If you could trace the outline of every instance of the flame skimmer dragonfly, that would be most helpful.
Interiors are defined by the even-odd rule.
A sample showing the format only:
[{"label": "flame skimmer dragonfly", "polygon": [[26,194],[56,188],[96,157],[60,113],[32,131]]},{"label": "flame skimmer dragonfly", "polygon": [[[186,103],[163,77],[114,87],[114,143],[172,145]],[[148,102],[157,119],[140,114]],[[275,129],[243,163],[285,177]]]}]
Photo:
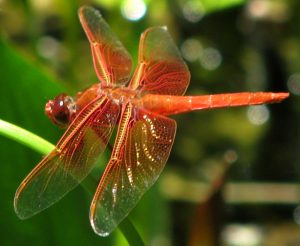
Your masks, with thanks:
[{"label": "flame skimmer dragonfly", "polygon": [[165,27],[155,27],[147,29],[141,36],[139,49],[138,66],[130,80],[132,60],[130,55],[109,27],[98,11],[90,7],[80,7],[79,14],[81,23],[90,43],[95,71],[100,82],[86,90],[77,94],[75,99],[63,94],[48,102],[45,109],[47,115],[57,125],[68,128],[53,150],[33,169],[20,185],[16,193],[14,203],[16,214],[23,219],[28,218],[50,206],[79,184],[90,172],[109,143],[114,127],[118,126],[117,132],[110,159],[101,178],[90,207],[90,222],[95,232],[103,237],[109,235],[134,207],[142,196],[156,181],[168,159],[175,136],[176,130],[176,122],[167,116],[190,111],[226,107],[230,107],[278,102],[288,97],[288,93],[267,93],[261,92],[251,93],[247,92],[241,93],[195,96],[183,96],[188,86],[190,78],[190,73]]}]

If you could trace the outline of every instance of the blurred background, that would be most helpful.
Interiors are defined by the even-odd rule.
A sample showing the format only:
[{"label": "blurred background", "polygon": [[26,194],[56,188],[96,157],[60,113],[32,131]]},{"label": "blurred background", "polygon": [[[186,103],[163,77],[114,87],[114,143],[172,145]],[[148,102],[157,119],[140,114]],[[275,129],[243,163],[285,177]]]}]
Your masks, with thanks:
[{"label": "blurred background", "polygon": [[[279,245],[300,245],[300,153],[300,108],[299,104],[300,86],[300,2],[295,0],[125,0],[64,1],[60,0],[0,0],[0,118],[18,125],[37,134],[53,143],[57,142],[64,131],[51,124],[44,114],[44,106],[47,100],[64,91],[73,94],[97,82],[92,63],[90,48],[78,19],[77,12],[80,5],[91,5],[99,9],[108,23],[132,55],[136,65],[140,33],[149,26],[166,25],[179,48],[192,74],[191,82],[187,94],[191,95],[249,91],[289,91],[291,95],[289,99],[279,104],[188,113],[174,117],[178,124],[177,137],[167,165],[158,181],[145,195],[129,216],[147,245],[226,245],[230,246]],[[118,229],[107,238],[100,238],[93,232],[88,219],[88,214],[91,197],[81,185],[50,208],[28,220],[20,221],[14,212],[13,201],[15,191],[22,180],[41,158],[42,155],[0,135],[0,245],[36,245],[128,245]]]}]

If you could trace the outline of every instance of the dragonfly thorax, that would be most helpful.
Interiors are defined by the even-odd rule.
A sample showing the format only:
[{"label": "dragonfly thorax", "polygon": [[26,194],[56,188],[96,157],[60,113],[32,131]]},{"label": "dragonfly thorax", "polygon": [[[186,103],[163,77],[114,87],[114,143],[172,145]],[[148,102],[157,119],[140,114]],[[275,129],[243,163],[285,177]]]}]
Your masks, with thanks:
[{"label": "dragonfly thorax", "polygon": [[123,104],[133,100],[138,97],[138,92],[124,87],[115,87],[117,88],[112,88],[107,90],[106,92],[108,97],[116,104]]}]

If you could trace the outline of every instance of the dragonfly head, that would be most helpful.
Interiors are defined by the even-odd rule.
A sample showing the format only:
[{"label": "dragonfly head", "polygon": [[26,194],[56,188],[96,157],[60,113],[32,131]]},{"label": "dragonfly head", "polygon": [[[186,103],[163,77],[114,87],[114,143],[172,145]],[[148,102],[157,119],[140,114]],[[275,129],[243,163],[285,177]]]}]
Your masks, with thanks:
[{"label": "dragonfly head", "polygon": [[57,96],[52,100],[50,100],[46,103],[45,108],[45,112],[46,114],[52,122],[62,128],[66,128],[73,120],[75,118],[76,112],[76,104],[73,99],[73,98],[63,93]]}]

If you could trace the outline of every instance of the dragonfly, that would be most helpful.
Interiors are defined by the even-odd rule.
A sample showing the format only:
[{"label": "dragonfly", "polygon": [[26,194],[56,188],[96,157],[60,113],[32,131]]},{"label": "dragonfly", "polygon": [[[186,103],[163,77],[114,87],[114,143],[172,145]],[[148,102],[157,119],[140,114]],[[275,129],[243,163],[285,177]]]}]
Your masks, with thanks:
[{"label": "dragonfly", "polygon": [[111,156],[100,179],[90,206],[90,222],[93,229],[100,236],[108,236],[136,205],[146,191],[155,183],[167,162],[174,140],[176,132],[176,121],[168,116],[195,110],[254,105],[279,102],[288,97],[289,93],[257,92],[247,92],[223,94],[184,96],[190,80],[190,72],[166,27],[154,27],[146,29],[141,35],[138,54],[138,65],[131,77],[132,60],[131,56],[105,21],[99,11],[89,6],[84,6],[79,9],[79,18],[90,44],[94,67],[99,82],[79,93],[73,98],[63,93],[47,103],[45,107],[46,115],[57,125],[67,129],[55,147],[28,175],[22,182],[16,192],[14,206],[17,215],[22,219],[28,218],[40,212],[59,200],[78,185],[91,171],[99,161],[110,140],[115,128],[115,137],[111,152]]}]

